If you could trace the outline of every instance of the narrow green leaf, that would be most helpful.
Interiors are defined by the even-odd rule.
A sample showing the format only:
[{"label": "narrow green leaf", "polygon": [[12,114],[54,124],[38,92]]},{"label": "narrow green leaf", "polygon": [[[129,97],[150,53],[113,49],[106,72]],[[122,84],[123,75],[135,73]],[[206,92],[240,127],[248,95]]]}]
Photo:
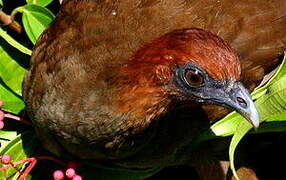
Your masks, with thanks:
[{"label": "narrow green leaf", "polygon": [[[5,84],[18,95],[21,96],[22,88],[22,81],[24,76],[27,71],[27,70],[17,63],[25,61],[28,62],[29,58],[29,57],[22,54],[16,51],[4,41],[0,39],[0,77]],[[18,60],[18,62],[15,61]]]},{"label": "narrow green leaf", "polygon": [[233,112],[229,114],[224,118],[213,125],[211,127],[212,132],[217,136],[219,136],[223,137],[231,135],[235,133],[236,128],[240,122],[242,117],[241,116],[241,115],[236,112]]},{"label": "narrow green leaf", "polygon": [[37,39],[38,39],[41,34],[48,26],[54,19],[55,17],[51,11],[47,9],[47,8],[32,4],[30,4],[17,8],[17,11],[23,13],[22,20],[24,27],[25,30],[30,40],[35,44]]},{"label": "narrow green leaf", "polygon": [[27,4],[33,4],[44,7],[51,3],[53,0],[26,0]]},{"label": "narrow green leaf", "polygon": [[232,138],[229,148],[229,149],[230,167],[236,179],[240,179],[239,178],[236,172],[234,164],[234,156],[235,150],[237,146],[241,140],[247,133],[252,127],[252,125],[246,121],[241,121],[239,125],[238,125],[234,135]]},{"label": "narrow green leaf", "polygon": [[0,36],[4,39],[12,46],[19,50],[21,52],[28,55],[31,55],[32,51],[29,49],[25,47],[19,43],[10,36],[1,28],[0,29]]}]

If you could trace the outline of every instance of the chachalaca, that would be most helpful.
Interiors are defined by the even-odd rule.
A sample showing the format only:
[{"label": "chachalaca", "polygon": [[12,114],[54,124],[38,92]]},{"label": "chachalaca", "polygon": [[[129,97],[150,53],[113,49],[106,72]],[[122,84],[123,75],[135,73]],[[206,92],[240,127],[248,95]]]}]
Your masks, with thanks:
[{"label": "chachalaca", "polygon": [[27,110],[39,137],[46,149],[59,156],[67,152],[81,159],[96,160],[97,163],[108,164],[125,168],[143,169],[178,164],[187,164],[194,159],[200,159],[191,153],[180,155],[181,150],[190,144],[195,136],[210,125],[210,120],[218,118],[225,114],[219,107],[207,104],[213,104],[227,107],[237,111],[245,117],[257,128],[259,121],[257,111],[245,87],[251,90],[259,84],[265,74],[272,70],[279,62],[278,58],[286,47],[286,0],[260,1],[243,0],[239,1],[231,0],[127,0],[123,1],[109,0],[65,0],[55,20],[42,35],[35,46],[31,60],[31,68],[24,81],[23,96],[27,106]]}]

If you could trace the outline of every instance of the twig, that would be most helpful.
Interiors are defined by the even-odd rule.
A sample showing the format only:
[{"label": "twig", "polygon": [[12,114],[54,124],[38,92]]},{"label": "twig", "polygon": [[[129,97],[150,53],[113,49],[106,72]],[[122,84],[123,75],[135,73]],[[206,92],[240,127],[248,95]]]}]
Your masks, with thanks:
[{"label": "twig", "polygon": [[31,122],[24,119],[15,115],[8,113],[7,112],[4,116],[6,117],[4,118],[9,118],[14,120],[19,121],[23,123],[28,125],[32,125]]},{"label": "twig", "polygon": [[15,31],[20,34],[21,33],[23,32],[23,29],[21,25],[14,20],[13,16],[8,15],[2,11],[0,9],[0,22],[4,23],[3,24],[8,26]]}]

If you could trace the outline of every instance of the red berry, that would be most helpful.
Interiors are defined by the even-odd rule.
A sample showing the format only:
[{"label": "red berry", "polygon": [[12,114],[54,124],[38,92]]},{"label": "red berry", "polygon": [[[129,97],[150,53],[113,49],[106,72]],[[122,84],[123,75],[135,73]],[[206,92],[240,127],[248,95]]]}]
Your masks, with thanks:
[{"label": "red berry", "polygon": [[1,162],[4,164],[9,164],[11,161],[11,156],[7,154],[4,154],[2,157]]},{"label": "red berry", "polygon": [[0,121],[3,121],[5,117],[5,113],[4,112],[0,110]]},{"label": "red berry", "polygon": [[82,180],[82,177],[80,175],[76,175],[71,179],[74,180]]},{"label": "red berry", "polygon": [[75,169],[73,168],[68,168],[66,171],[66,176],[70,179],[72,179],[76,174]]},{"label": "red berry", "polygon": [[63,180],[64,179],[64,175],[63,171],[59,170],[55,170],[57,171],[54,171],[53,176],[54,180]]},{"label": "red berry", "polygon": [[0,121],[0,130],[4,128],[4,122],[2,121]]}]

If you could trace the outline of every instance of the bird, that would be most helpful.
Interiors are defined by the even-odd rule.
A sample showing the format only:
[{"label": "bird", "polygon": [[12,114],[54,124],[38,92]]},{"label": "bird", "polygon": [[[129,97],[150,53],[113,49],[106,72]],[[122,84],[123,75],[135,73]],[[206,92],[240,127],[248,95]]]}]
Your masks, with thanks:
[{"label": "bird", "polygon": [[100,164],[109,164],[117,167],[131,169],[146,169],[179,164],[187,164],[194,159],[202,162],[197,154],[192,152],[181,154],[183,148],[191,144],[197,134],[210,127],[210,121],[222,117],[225,113],[220,107],[226,107],[239,113],[247,119],[257,129],[259,125],[259,115],[249,92],[259,84],[265,75],[274,69],[280,63],[279,58],[286,46],[286,34],[284,28],[286,24],[286,2],[282,0],[267,1],[235,0],[128,0],[124,1],[108,0],[65,0],[56,18],[40,37],[33,50],[30,69],[23,82],[23,97],[26,104],[26,109],[35,129],[37,136],[47,150],[58,156],[69,154],[80,159],[93,160]]}]

